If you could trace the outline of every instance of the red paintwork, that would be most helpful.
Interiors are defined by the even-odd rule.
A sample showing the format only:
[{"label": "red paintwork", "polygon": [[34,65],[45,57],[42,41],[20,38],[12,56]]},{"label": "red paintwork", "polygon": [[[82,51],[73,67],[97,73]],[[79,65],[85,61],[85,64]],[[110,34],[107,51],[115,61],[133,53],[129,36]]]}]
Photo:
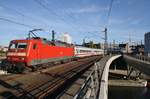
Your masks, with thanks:
[{"label": "red paintwork", "polygon": [[[7,55],[7,60],[13,62],[22,62],[27,63],[27,56],[18,56],[14,55],[10,56]],[[10,49],[9,47],[7,54],[10,53],[17,53],[28,52],[28,47],[25,49],[21,49],[15,50],[17,49]],[[10,42],[16,42],[29,43],[29,41],[27,40],[13,40]],[[21,58],[24,58],[24,60],[21,60]]]},{"label": "red paintwork", "polygon": [[[17,51],[14,49],[9,49],[8,52],[9,54],[10,52],[14,54],[19,53],[26,53],[26,55],[24,56],[14,55],[10,55],[12,56],[7,55],[7,59],[10,61],[17,62],[23,62],[28,66],[30,66],[30,62],[33,60],[37,59],[41,59],[56,58],[69,57],[74,56],[74,49],[75,48],[71,47],[55,46],[47,44],[48,43],[43,43],[41,39],[32,39],[28,40],[14,40],[11,42],[17,42],[24,43],[24,42],[28,43],[28,45],[26,49],[18,49]],[[37,48],[35,49],[33,49],[34,44],[38,45],[37,46]],[[26,58],[23,60],[21,60],[21,58]]]},{"label": "red paintwork", "polygon": [[[44,62],[49,62],[48,58],[49,59],[51,59],[58,58],[56,59],[67,57],[83,57],[95,55],[101,55],[95,51],[94,53],[91,48],[90,52],[88,47],[88,50],[85,48],[80,49],[79,47],[79,49],[74,47],[74,46],[69,45],[65,44],[62,44],[61,46],[55,42],[58,45],[55,45],[51,42],[47,43],[41,39],[29,39],[25,40],[14,40],[10,42],[19,43],[27,43],[27,48],[25,49],[18,48],[16,49],[10,49],[10,46],[7,54],[7,60],[10,61],[15,64],[15,63],[20,62],[25,63],[25,65],[29,67],[34,65],[41,64],[42,64],[42,62],[46,63]],[[37,45],[36,49],[35,49],[32,47],[36,44]],[[77,52],[80,50],[82,50],[82,52]],[[76,50],[78,49],[78,51]],[[84,49],[84,53],[83,51]],[[41,62],[39,61],[43,61]]]}]

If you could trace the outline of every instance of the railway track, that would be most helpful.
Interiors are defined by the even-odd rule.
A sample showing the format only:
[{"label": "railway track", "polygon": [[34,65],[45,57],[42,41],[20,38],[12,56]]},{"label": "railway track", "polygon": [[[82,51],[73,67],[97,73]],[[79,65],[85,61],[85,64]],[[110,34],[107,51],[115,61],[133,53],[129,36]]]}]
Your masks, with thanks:
[{"label": "railway track", "polygon": [[0,77],[0,99],[1,97],[8,98],[42,98],[47,96],[50,97],[55,97],[56,93],[56,90],[61,89],[59,88],[64,87],[65,84],[69,82],[71,83],[72,79],[79,75],[85,70],[91,66],[96,61],[100,59],[100,56],[97,56],[93,57],[82,59],[64,64],[63,64],[53,67],[47,69],[32,73],[26,74],[22,74],[12,75]]}]

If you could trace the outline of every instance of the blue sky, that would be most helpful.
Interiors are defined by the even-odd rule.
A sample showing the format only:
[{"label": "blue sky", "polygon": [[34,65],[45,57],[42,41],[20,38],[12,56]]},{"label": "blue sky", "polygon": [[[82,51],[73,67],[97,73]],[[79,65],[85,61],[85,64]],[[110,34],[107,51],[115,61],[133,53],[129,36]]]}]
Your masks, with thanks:
[{"label": "blue sky", "polygon": [[[100,32],[104,30],[103,26],[105,26],[107,22],[107,18],[110,2],[110,0],[0,0],[0,33],[1,33],[0,40],[0,45],[8,45],[9,41],[13,39],[19,39],[26,38],[28,31],[34,28],[43,28],[46,32],[41,32],[36,35],[38,35],[46,38],[51,39],[51,33],[50,35],[51,30],[55,30],[57,32],[56,36],[59,40],[59,38],[62,33],[67,32],[72,36],[74,42],[81,43],[84,37],[87,41],[93,40],[95,42],[103,42],[104,33]],[[108,37],[109,43],[116,39],[116,42],[124,42],[129,40],[129,36],[134,42],[139,42],[144,39],[144,33],[150,31],[150,11],[149,13],[150,5],[150,0],[114,0],[108,26]],[[29,27],[19,25],[2,20],[1,18],[5,18],[22,24],[29,25]],[[42,7],[37,1],[41,2],[46,8]]]}]

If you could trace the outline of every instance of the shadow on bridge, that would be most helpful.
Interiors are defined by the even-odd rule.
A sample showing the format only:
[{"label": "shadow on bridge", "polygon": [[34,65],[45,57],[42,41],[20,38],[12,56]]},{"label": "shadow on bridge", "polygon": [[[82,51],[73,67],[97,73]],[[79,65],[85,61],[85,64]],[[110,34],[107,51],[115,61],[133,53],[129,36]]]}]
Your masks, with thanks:
[{"label": "shadow on bridge", "polygon": [[150,76],[150,58],[142,56],[137,56],[123,55],[123,57],[127,63],[128,64],[133,67],[140,71],[141,72],[145,74]]}]

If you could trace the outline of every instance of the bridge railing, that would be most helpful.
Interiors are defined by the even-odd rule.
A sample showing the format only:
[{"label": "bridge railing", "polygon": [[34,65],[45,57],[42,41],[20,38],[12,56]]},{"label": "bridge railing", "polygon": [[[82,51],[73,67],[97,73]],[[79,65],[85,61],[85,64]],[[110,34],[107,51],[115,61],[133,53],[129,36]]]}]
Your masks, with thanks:
[{"label": "bridge railing", "polygon": [[98,95],[100,82],[98,81],[100,80],[102,75],[103,67],[100,67],[98,63],[95,63],[94,66],[94,68],[90,74],[87,78],[82,86],[78,92],[74,97],[74,99],[96,99],[96,98]]},{"label": "bridge railing", "polygon": [[150,57],[141,55],[133,55],[135,56],[131,56],[133,57],[140,60],[145,62],[149,62],[150,64]]}]

